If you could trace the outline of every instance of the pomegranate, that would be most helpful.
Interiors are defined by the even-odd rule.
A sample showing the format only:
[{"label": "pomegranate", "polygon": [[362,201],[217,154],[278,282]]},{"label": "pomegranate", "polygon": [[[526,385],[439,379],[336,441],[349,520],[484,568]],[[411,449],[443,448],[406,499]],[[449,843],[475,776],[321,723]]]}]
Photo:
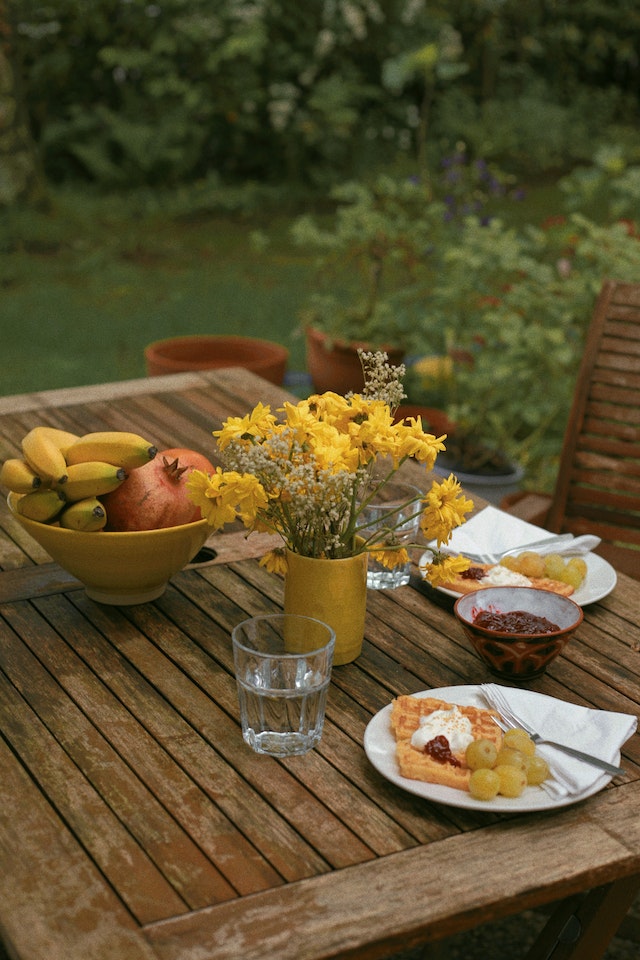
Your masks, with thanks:
[{"label": "pomegranate", "polygon": [[194,505],[189,499],[185,484],[187,478],[194,468],[210,474],[216,470],[213,465],[203,454],[184,448],[171,448],[159,452],[154,459],[132,471],[119,487],[100,498],[107,512],[107,530],[118,531],[151,530],[192,522],[201,518],[200,508]]}]

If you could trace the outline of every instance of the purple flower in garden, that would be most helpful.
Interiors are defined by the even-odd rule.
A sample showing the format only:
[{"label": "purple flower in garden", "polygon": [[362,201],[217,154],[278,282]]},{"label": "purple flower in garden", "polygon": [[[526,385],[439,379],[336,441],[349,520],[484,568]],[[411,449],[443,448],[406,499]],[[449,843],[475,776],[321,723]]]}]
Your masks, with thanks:
[{"label": "purple flower in garden", "polygon": [[442,199],[446,209],[442,219],[447,223],[473,215],[477,216],[479,224],[486,227],[492,220],[492,215],[482,213],[491,198],[509,197],[515,200],[524,198],[524,191],[520,189],[512,190],[508,187],[506,178],[495,172],[484,158],[471,159],[465,150],[461,149],[440,159],[440,172],[439,185],[445,195]]}]

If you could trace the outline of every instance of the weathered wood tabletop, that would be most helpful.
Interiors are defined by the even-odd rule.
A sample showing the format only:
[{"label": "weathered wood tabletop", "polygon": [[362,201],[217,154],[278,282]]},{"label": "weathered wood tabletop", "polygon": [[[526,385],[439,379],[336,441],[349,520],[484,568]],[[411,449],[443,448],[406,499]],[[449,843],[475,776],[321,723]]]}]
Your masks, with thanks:
[{"label": "weathered wood tabletop", "polygon": [[[453,617],[449,598],[412,587],[369,593],[364,651],[355,663],[334,669],[322,744],[308,755],[281,761],[254,754],[241,740],[229,631],[243,617],[281,608],[283,581],[263,571],[243,535],[221,534],[211,540],[218,557],[177,574],[160,600],[135,607],[96,605],[24,532],[0,504],[0,936],[10,956],[31,960],[316,960],[333,957],[378,957],[532,907],[598,888],[599,901],[608,904],[597,928],[605,946],[629,901],[640,873],[640,740],[635,734],[624,747],[625,775],[588,800],[550,812],[511,815],[463,810],[431,803],[399,789],[375,772],[362,749],[365,725],[395,694],[490,679]],[[258,400],[278,405],[284,392],[241,370],[138,380],[0,399],[0,457],[12,456],[28,428],[42,422],[80,432],[98,429],[136,430],[161,447],[184,445],[214,455],[212,432],[227,415],[246,413]],[[640,593],[637,582],[621,576],[612,594],[585,609],[585,622],[562,656],[530,688],[578,703],[634,714],[640,709]],[[602,956],[594,936],[573,954],[582,958]]]}]

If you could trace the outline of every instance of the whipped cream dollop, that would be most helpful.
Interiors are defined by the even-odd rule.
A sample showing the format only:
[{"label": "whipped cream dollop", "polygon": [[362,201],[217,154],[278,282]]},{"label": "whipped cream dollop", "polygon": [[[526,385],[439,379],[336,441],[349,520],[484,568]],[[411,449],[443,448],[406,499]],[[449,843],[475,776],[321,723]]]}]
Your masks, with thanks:
[{"label": "whipped cream dollop", "polygon": [[483,584],[489,583],[496,586],[530,586],[532,581],[525,576],[502,565],[498,564],[488,570],[483,578]]},{"label": "whipped cream dollop", "polygon": [[424,749],[427,743],[438,736],[444,736],[447,740],[452,753],[464,752],[469,744],[473,741],[472,727],[469,719],[461,713],[457,705],[453,705],[451,709],[439,709],[420,719],[420,725],[411,737],[411,745],[418,749]]}]

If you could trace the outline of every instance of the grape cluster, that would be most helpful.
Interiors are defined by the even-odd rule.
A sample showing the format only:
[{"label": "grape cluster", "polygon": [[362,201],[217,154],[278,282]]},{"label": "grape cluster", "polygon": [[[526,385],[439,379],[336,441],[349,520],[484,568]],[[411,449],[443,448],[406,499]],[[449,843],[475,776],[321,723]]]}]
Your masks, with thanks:
[{"label": "grape cluster", "polygon": [[481,739],[472,741],[467,748],[465,758],[468,767],[472,771],[469,784],[470,795],[481,801],[491,801],[498,795],[514,798],[519,797],[526,786],[538,786],[548,778],[550,772],[546,760],[536,752],[535,744],[523,729],[511,729],[505,733],[499,750],[491,740]]},{"label": "grape cluster", "polygon": [[587,568],[585,560],[581,557],[573,557],[565,558],[559,554],[542,555],[533,551],[525,551],[516,555],[504,557],[500,560],[500,564],[528,578],[546,578],[556,580],[570,585],[576,590],[586,578]]}]

